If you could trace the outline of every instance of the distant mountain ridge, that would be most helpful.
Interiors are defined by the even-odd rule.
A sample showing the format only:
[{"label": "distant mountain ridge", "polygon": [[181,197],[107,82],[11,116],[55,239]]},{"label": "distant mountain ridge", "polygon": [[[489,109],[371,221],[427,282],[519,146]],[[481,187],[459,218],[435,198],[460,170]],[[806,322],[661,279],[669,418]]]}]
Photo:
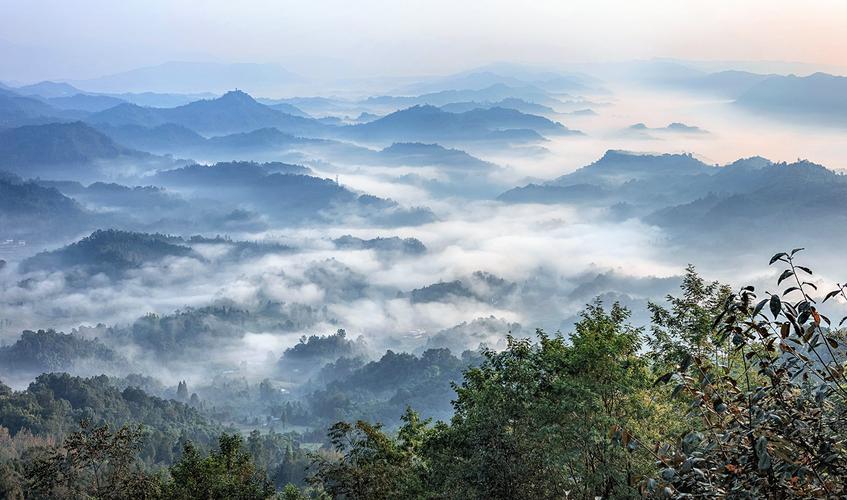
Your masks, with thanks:
[{"label": "distant mountain ridge", "polygon": [[485,169],[495,167],[492,163],[477,158],[461,150],[446,147],[436,144],[417,143],[395,143],[381,150],[378,155],[390,163],[406,165],[437,165],[465,169]]},{"label": "distant mountain ridge", "polygon": [[276,64],[198,62],[196,61],[170,61],[158,65],[143,67],[86,80],[69,82],[91,91],[116,93],[129,92],[186,93],[209,92],[219,92],[249,84],[251,92],[276,91],[292,83],[302,82],[303,78]]},{"label": "distant mountain ridge", "polygon": [[381,106],[404,107],[419,105],[441,106],[456,102],[496,102],[511,99],[516,99],[535,104],[553,107],[562,102],[540,88],[529,85],[513,86],[498,82],[482,88],[443,90],[411,96],[376,96],[365,99],[362,104],[369,106]]},{"label": "distant mountain ridge", "polygon": [[761,74],[735,70],[704,74],[695,74],[682,78],[666,80],[662,83],[684,90],[721,96],[741,108],[782,118],[798,118],[815,123],[844,126],[847,122],[847,77],[818,72],[806,76],[774,74]]},{"label": "distant mountain ridge", "polygon": [[682,241],[699,241],[715,234],[732,235],[745,241],[751,238],[768,239],[771,235],[767,228],[782,225],[801,227],[813,220],[837,227],[847,222],[847,176],[810,162],[774,163],[762,157],[743,158],[725,166],[710,166],[688,154],[647,155],[610,150],[597,162],[542,184],[531,184],[506,191],[497,198],[505,203],[565,203],[606,209],[610,216],[622,218],[640,218],[647,223],[659,226],[676,235],[685,235]]},{"label": "distant mountain ridge", "polygon": [[434,92],[447,89],[478,89],[495,85],[505,85],[517,87],[531,85],[548,91],[561,92],[568,92],[601,91],[595,79],[586,75],[571,72],[563,73],[526,65],[507,63],[494,63],[461,72],[406,86],[397,91],[403,93],[415,93]]},{"label": "distant mountain ridge", "polygon": [[816,73],[803,77],[793,75],[783,76],[771,76],[750,87],[735,100],[736,105],[757,111],[779,115],[794,116],[821,122],[843,125],[847,123],[847,77],[830,75],[825,73]]},{"label": "distant mountain ridge", "polygon": [[327,126],[313,119],[290,115],[273,109],[256,101],[245,92],[231,91],[216,99],[201,100],[173,108],[149,108],[126,103],[89,116],[87,120],[91,122],[116,126],[131,125],[155,127],[170,123],[180,125],[204,134],[226,134],[251,131],[256,129],[272,127],[287,133],[298,135],[321,135],[326,132]]},{"label": "distant mountain ridge", "polygon": [[618,185],[635,180],[650,179],[657,179],[669,174],[674,175],[685,174],[689,175],[710,173],[711,167],[689,154],[667,154],[657,155],[639,154],[618,150],[609,150],[599,160],[572,173],[563,175],[544,184],[552,186],[563,186],[587,183],[602,185]]},{"label": "distant mountain ridge", "polygon": [[497,107],[516,110],[524,113],[545,116],[552,116],[560,113],[551,107],[517,98],[509,97],[495,102],[487,101],[474,101],[454,102],[439,106],[442,110],[454,113],[458,113],[478,109],[488,109]]},{"label": "distant mountain ridge", "polygon": [[27,96],[38,96],[44,98],[71,97],[85,92],[65,82],[57,82],[46,80],[37,83],[21,86],[14,89],[19,94]]},{"label": "distant mountain ridge", "polygon": [[522,113],[516,110],[497,107],[486,109],[476,109],[459,113],[451,113],[430,105],[417,105],[390,114],[371,122],[343,127],[340,132],[343,136],[367,140],[390,139],[394,141],[442,141],[507,139],[514,132],[513,138],[523,140],[528,137],[523,131],[531,132],[530,138],[546,135],[581,135],[581,132],[571,130],[561,124],[540,116]]}]

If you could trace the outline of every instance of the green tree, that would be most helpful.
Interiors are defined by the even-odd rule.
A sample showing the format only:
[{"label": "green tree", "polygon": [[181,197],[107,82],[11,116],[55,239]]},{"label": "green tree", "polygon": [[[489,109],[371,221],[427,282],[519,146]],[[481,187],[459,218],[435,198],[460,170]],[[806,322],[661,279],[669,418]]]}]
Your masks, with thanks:
[{"label": "green tree", "polygon": [[69,435],[60,447],[49,449],[26,463],[26,474],[29,490],[40,498],[82,498],[105,499],[134,498],[141,499],[156,498],[160,493],[161,482],[158,477],[149,475],[142,470],[137,455],[141,445],[144,433],[140,426],[135,427],[125,426],[113,432],[107,425],[95,427],[86,421],[80,423],[80,430]]},{"label": "green tree", "polygon": [[317,457],[313,483],[320,484],[335,497],[356,499],[385,498],[459,498],[470,499],[638,497],[638,484],[656,471],[653,455],[634,441],[636,433],[643,439],[656,440],[674,429],[674,409],[667,404],[664,391],[652,388],[653,375],[646,357],[640,354],[642,331],[626,324],[630,313],[616,303],[607,311],[598,301],[586,308],[569,340],[559,334],[552,336],[538,331],[538,342],[508,338],[508,346],[503,352],[485,351],[482,365],[465,371],[463,383],[456,386],[455,414],[449,423],[440,422],[431,427],[408,410],[396,436],[387,435],[378,425],[338,423],[329,432],[335,453]]},{"label": "green tree", "polygon": [[257,470],[248,454],[243,448],[243,440],[240,435],[223,433],[219,439],[219,449],[203,457],[189,441],[185,444],[182,456],[170,469],[171,480],[166,486],[166,497],[176,500],[187,500],[199,498],[213,500],[264,500],[274,495],[274,489],[263,472]]},{"label": "green tree", "polygon": [[[612,444],[607,431],[615,425],[622,429],[638,428],[648,434],[655,434],[666,413],[664,408],[653,403],[650,396],[651,373],[645,360],[639,355],[641,331],[626,324],[630,312],[616,304],[607,312],[599,301],[583,310],[569,343],[562,335],[549,336],[539,331],[539,343],[509,338],[507,350],[499,353],[487,351],[483,365],[466,371],[464,382],[456,388],[455,415],[450,425],[436,426],[436,435],[428,445],[433,479],[447,496],[469,498],[504,498],[624,497],[637,495],[636,479],[652,471],[652,459],[632,446],[623,449]],[[631,431],[618,432],[628,446]]]},{"label": "green tree", "polygon": [[717,282],[708,282],[699,275],[693,266],[689,265],[686,269],[680,288],[681,296],[668,295],[666,298],[667,306],[650,301],[647,305],[651,315],[651,327],[647,342],[654,367],[671,367],[679,365],[683,360],[693,355],[703,355],[714,350],[714,321],[720,313],[727,298],[730,294],[730,288]]},{"label": "green tree", "polygon": [[[841,498],[847,495],[847,455],[845,399],[847,395],[842,334],[830,327],[830,319],[817,310],[816,285],[809,280],[813,270],[796,263],[795,257],[802,248],[774,255],[770,263],[784,265],[775,290],[757,298],[754,287],[746,286],[728,296],[710,329],[711,349],[691,348],[675,369],[661,376],[658,381],[671,384],[690,410],[686,420],[692,425],[680,438],[657,447],[657,463],[663,470],[645,484],[644,492],[658,496],[699,496],[761,498]],[[843,285],[823,296],[823,302],[839,295],[847,299]]]},{"label": "green tree", "polygon": [[296,486],[288,482],[279,494],[278,496],[280,500],[306,500],[307,497],[301,493],[300,489]]},{"label": "green tree", "polygon": [[386,434],[380,426],[359,421],[354,425],[342,421],[333,425],[329,434],[334,453],[328,455],[315,455],[313,465],[315,472],[310,482],[321,487],[334,498],[358,500],[389,498],[405,499],[426,497],[422,480],[425,476],[425,465],[420,455],[420,449],[426,438],[428,421],[422,421],[414,410],[408,409],[402,418],[403,423],[396,437]]},{"label": "green tree", "polygon": [[9,461],[4,461],[0,463],[0,498],[7,500],[24,500],[24,479],[16,466],[20,463]]}]

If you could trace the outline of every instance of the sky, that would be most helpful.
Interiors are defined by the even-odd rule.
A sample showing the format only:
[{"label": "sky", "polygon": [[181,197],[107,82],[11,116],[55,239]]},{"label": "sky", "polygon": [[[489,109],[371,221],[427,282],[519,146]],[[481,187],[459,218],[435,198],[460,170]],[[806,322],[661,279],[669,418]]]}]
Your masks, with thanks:
[{"label": "sky", "polygon": [[822,68],[847,65],[847,38],[843,34],[847,3],[839,0],[798,1],[794,0],[570,0],[566,1],[442,0],[313,0],[307,1],[233,0],[124,0],[0,0],[0,81],[31,81],[48,78],[84,79],[174,60],[275,63],[310,77],[410,76],[453,72],[496,61],[559,66],[570,63],[667,57],[702,60],[758,60],[804,62]]}]

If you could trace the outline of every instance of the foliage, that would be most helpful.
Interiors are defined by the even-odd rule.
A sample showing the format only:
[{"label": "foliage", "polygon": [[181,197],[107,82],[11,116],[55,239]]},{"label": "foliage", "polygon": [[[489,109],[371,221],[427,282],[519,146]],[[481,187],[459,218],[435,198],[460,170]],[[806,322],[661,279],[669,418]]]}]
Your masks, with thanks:
[{"label": "foliage", "polygon": [[171,464],[179,452],[179,442],[189,439],[206,446],[212,443],[220,431],[219,427],[208,422],[195,410],[184,404],[147,395],[144,391],[133,387],[120,390],[110,384],[110,379],[105,376],[86,378],[74,377],[67,374],[42,374],[25,391],[0,393],[0,426],[5,426],[13,437],[26,429],[39,436],[56,436],[60,438],[76,430],[79,421],[88,420],[95,425],[105,425],[116,428],[126,425],[144,424],[149,430],[139,452],[143,461],[148,464]]},{"label": "foliage", "polygon": [[26,260],[23,264],[24,270],[61,270],[77,267],[84,268],[88,274],[102,273],[114,277],[131,269],[138,268],[145,264],[169,257],[196,257],[190,248],[181,244],[181,239],[167,235],[132,232],[111,229],[107,230],[97,230],[90,235],[61,249],[40,253]]},{"label": "foliage", "polygon": [[143,429],[139,426],[125,426],[113,432],[108,426],[93,427],[88,421],[82,421],[80,430],[69,435],[61,447],[45,450],[43,454],[27,462],[25,466],[28,492],[42,498],[86,498],[105,499],[134,498],[141,499],[156,498],[160,492],[160,481],[158,477],[149,475],[141,471],[137,456],[143,437]]},{"label": "foliage", "polygon": [[[537,340],[508,338],[506,350],[452,355],[448,349],[430,349],[418,355],[389,351],[379,360],[366,363],[349,355],[364,349],[341,331],[331,336],[305,338],[282,357],[289,364],[315,365],[330,359],[302,403],[291,399],[268,378],[258,383],[229,379],[198,390],[230,405],[209,410],[212,415],[266,416],[269,432],[223,435],[193,407],[153,397],[134,386],[151,382],[138,377],[119,382],[104,376],[86,379],[63,374],[43,374],[24,392],[0,384],[0,494],[5,498],[231,498],[385,498],[573,498],[692,497],[797,498],[847,496],[847,444],[845,440],[846,348],[840,327],[818,309],[833,298],[847,299],[847,284],[824,294],[811,277],[813,271],[797,262],[797,250],[775,254],[770,264],[782,266],[775,291],[758,295],[751,285],[734,292],[687,269],[679,296],[668,296],[665,304],[650,303],[651,327],[646,330],[629,325],[629,311],[615,303],[607,309],[597,300],[585,308],[569,337],[537,331]],[[222,305],[206,310],[191,310],[166,318],[151,316],[132,327],[140,339],[186,329],[209,331],[217,323],[242,326],[251,320],[248,312]],[[27,333],[16,349],[28,346],[58,359],[103,346],[79,343],[51,332]],[[356,423],[338,422],[329,429],[329,446],[307,456],[300,445],[310,434],[275,433],[275,418],[284,426],[294,422],[311,426],[332,419],[357,419]],[[430,422],[409,407],[410,403],[426,415],[453,415],[448,421]],[[180,382],[176,394],[183,400],[190,394],[186,382]],[[390,420],[406,408],[395,431]],[[389,422],[387,427],[366,420]]]},{"label": "foliage", "polygon": [[219,450],[203,457],[190,442],[185,445],[181,459],[170,468],[172,479],[166,487],[166,497],[176,500],[201,498],[205,499],[236,500],[266,499],[273,495],[275,490],[264,474],[257,469],[244,447],[244,442],[240,435],[223,433],[219,439]]},{"label": "foliage", "polygon": [[97,339],[87,339],[79,335],[58,333],[54,330],[44,330],[32,331],[26,330],[13,345],[0,347],[0,373],[19,376],[25,373],[40,373],[71,369],[87,362],[102,366],[114,365],[122,361],[121,357]]},{"label": "foliage", "polygon": [[[126,425],[114,431],[107,425],[95,426],[83,420],[79,430],[70,434],[60,446],[48,445],[31,449],[19,459],[0,463],[0,491],[4,498],[36,498],[40,499],[87,498],[100,500],[111,499],[164,499],[173,500],[202,498],[209,499],[265,500],[274,495],[275,490],[262,469],[255,463],[241,436],[236,434],[221,434],[218,441],[218,449],[204,456],[189,440],[185,442],[181,457],[165,473],[151,473],[138,458],[147,434],[144,428],[138,425]],[[294,484],[284,489],[285,498],[305,498]],[[249,447],[255,447],[256,436],[251,436]]]},{"label": "foliage", "polygon": [[[469,354],[460,358],[453,356],[448,349],[428,349],[419,356],[407,353],[399,353],[389,350],[378,360],[367,363],[355,369],[351,368],[348,375],[331,381],[322,389],[316,390],[307,397],[314,416],[325,420],[356,419],[374,420],[391,423],[397,422],[397,417],[409,404],[428,416],[448,418],[451,412],[449,402],[453,395],[451,383],[461,379],[462,371],[475,361],[474,356]],[[338,368],[338,364],[330,369]]]},{"label": "foliage", "polygon": [[658,368],[665,366],[675,367],[687,357],[699,354],[703,355],[710,345],[710,338],[714,332],[713,323],[718,311],[729,295],[730,288],[715,282],[708,282],[698,275],[693,266],[688,266],[681,284],[682,296],[676,297],[670,295],[665,298],[671,308],[650,301],[648,308],[651,314],[651,329],[647,342],[654,366]]},{"label": "foliage", "polygon": [[639,356],[641,331],[626,325],[629,312],[616,304],[607,312],[597,301],[585,310],[569,342],[559,335],[550,337],[540,332],[537,346],[526,340],[509,339],[509,347],[501,353],[487,352],[485,362],[478,368],[469,370],[462,385],[457,388],[456,414],[449,426],[441,426],[431,448],[438,458],[432,475],[450,495],[471,498],[512,498],[526,496],[537,498],[560,498],[567,495],[583,497],[623,497],[633,495],[632,478],[650,471],[650,460],[643,454],[613,446],[606,431],[614,424],[634,425],[649,432],[663,417],[661,408],[651,404],[648,366]]},{"label": "foliage", "polygon": [[332,426],[329,433],[333,454],[314,455],[313,467],[316,471],[310,482],[323,487],[333,498],[363,499],[388,498],[418,498],[425,495],[423,480],[425,474],[424,463],[419,455],[424,439],[430,431],[427,427],[428,421],[422,421],[414,411],[408,409],[402,418],[403,424],[396,438],[383,432],[380,425],[373,425],[361,420],[352,425],[345,422],[339,422]]},{"label": "foliage", "polygon": [[314,322],[314,318],[322,313],[321,309],[307,305],[266,302],[260,303],[256,309],[248,310],[225,299],[203,307],[187,307],[166,315],[148,314],[139,318],[128,326],[112,326],[101,333],[101,338],[108,339],[115,345],[124,345],[128,342],[135,344],[158,361],[175,361],[209,349],[218,348],[222,342],[240,339],[249,331],[261,330],[292,331],[308,327]]},{"label": "foliage", "polygon": [[[817,310],[818,305],[812,295],[817,286],[809,280],[812,270],[795,262],[799,249],[774,255],[770,264],[780,263],[785,267],[778,279],[778,286],[785,282],[790,286],[757,299],[753,286],[747,286],[728,296],[713,325],[714,336],[692,349],[675,371],[662,375],[657,381],[676,385],[674,391],[690,401],[689,419],[695,425],[676,442],[656,446],[656,459],[662,469],[658,478],[644,482],[645,491],[657,495],[680,496],[741,496],[753,498],[824,497],[843,497],[847,492],[843,478],[847,476],[847,455],[844,402],[847,386],[843,367],[844,351],[839,333],[829,328],[830,320]],[[845,296],[841,286],[824,297]]]},{"label": "foliage", "polygon": [[337,360],[342,357],[352,357],[364,352],[363,340],[352,341],[347,338],[346,333],[343,329],[339,329],[335,334],[324,336],[312,335],[308,337],[302,336],[297,344],[285,350],[279,362],[281,370],[294,370],[303,369],[308,366],[320,365]]},{"label": "foliage", "polygon": [[[637,479],[654,471],[653,456],[634,445],[622,450],[606,433],[611,426],[621,424],[657,438],[659,430],[673,429],[673,410],[653,400],[652,375],[646,360],[639,354],[641,330],[627,326],[628,311],[616,304],[607,312],[599,302],[588,306],[569,341],[560,335],[550,336],[538,331],[539,343],[511,338],[504,352],[485,351],[481,365],[465,370],[463,383],[454,387],[458,395],[453,404],[455,415],[449,423],[440,422],[430,427],[409,410],[396,438],[386,434],[380,427],[363,422],[336,424],[329,433],[335,454],[316,457],[316,470],[312,480],[332,494],[346,498],[503,498],[624,497],[637,495]],[[618,432],[617,441],[629,443],[629,438]]]},{"label": "foliage", "polygon": [[300,448],[292,435],[274,432],[262,433],[257,430],[252,430],[247,438],[245,448],[249,453],[255,465],[258,470],[266,471],[271,482],[278,487],[283,487],[288,484],[302,487],[305,483],[306,471],[310,461],[306,453]]}]

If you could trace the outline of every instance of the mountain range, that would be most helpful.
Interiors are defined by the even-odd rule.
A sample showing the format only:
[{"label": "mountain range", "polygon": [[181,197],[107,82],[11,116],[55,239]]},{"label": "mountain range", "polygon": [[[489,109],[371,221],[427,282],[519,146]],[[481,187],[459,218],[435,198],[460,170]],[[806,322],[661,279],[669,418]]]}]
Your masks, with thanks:
[{"label": "mountain range", "polygon": [[167,187],[195,198],[209,198],[246,207],[274,220],[296,225],[324,221],[336,217],[360,217],[382,225],[403,224],[420,224],[435,220],[431,210],[420,207],[406,208],[391,200],[354,192],[332,180],[302,174],[299,169],[303,167],[280,164],[260,164],[249,162],[225,162],[209,166],[203,165],[192,165],[168,171],[160,171],[149,179],[152,183]]},{"label": "mountain range", "polygon": [[[689,242],[708,240],[714,241],[717,234],[732,235],[743,240],[777,238],[771,227],[802,227],[813,220],[827,227],[837,227],[847,221],[847,176],[807,161],[791,163],[775,163],[760,157],[741,159],[724,166],[707,165],[690,154],[636,154],[620,151],[609,151],[596,162],[542,184],[531,184],[506,191],[497,198],[506,203],[562,203],[603,208],[613,217],[640,218],[650,224],[659,226]],[[813,232],[804,236],[811,239],[824,237]]]},{"label": "mountain range", "polygon": [[785,117],[792,117],[814,122],[841,125],[847,124],[847,77],[830,75],[823,73],[815,73],[805,77],[792,75],[784,76],[771,76],[757,83],[738,96],[735,103],[739,106],[758,112],[762,112]]},{"label": "mountain range", "polygon": [[7,89],[21,95],[40,98],[47,102],[60,108],[64,98],[67,108],[74,109],[84,109],[72,107],[77,102],[85,104],[85,98],[102,98],[103,105],[110,103],[114,105],[124,102],[145,106],[160,107],[174,107],[201,99],[207,99],[217,97],[212,93],[188,93],[184,94],[168,93],[159,93],[147,91],[135,93],[128,92],[112,93],[100,93],[86,91],[64,82],[43,81],[36,83]]},{"label": "mountain range", "polygon": [[497,107],[517,110],[523,113],[532,114],[549,117],[558,115],[560,113],[549,106],[542,105],[519,98],[509,97],[495,102],[485,101],[481,102],[473,101],[453,102],[439,106],[442,110],[454,113],[459,113],[469,111],[476,109],[489,109]]},{"label": "mountain range", "polygon": [[561,100],[551,95],[546,91],[530,85],[513,86],[502,83],[495,83],[483,88],[442,90],[437,92],[426,93],[419,95],[387,96],[380,96],[370,97],[360,103],[369,107],[388,107],[395,108],[423,105],[441,106],[456,102],[497,102],[506,99],[517,99],[551,107],[562,104]]},{"label": "mountain range", "polygon": [[847,77],[818,72],[806,76],[773,74],[761,74],[735,70],[711,73],[694,72],[683,77],[660,80],[663,84],[688,91],[716,95],[727,99],[740,108],[781,118],[794,118],[808,122],[842,126],[847,122]]},{"label": "mountain range", "polygon": [[143,67],[86,80],[72,81],[73,85],[95,92],[143,92],[172,93],[193,93],[199,90],[209,92],[221,92],[235,88],[247,81],[251,91],[278,91],[293,83],[301,82],[303,78],[276,64],[200,62],[194,61],[173,61],[153,66]]},{"label": "mountain range", "polygon": [[315,120],[278,111],[256,101],[245,92],[231,91],[216,99],[200,100],[172,108],[151,108],[125,103],[89,116],[86,120],[92,123],[114,125],[112,126],[131,125],[154,127],[170,123],[183,126],[202,134],[227,134],[239,132],[248,132],[260,128],[273,127],[285,132],[297,135],[318,136],[325,134],[328,127]]},{"label": "mountain range", "polygon": [[532,139],[539,140],[543,139],[543,135],[582,135],[579,131],[571,130],[561,124],[540,116],[526,114],[516,110],[498,107],[486,109],[475,109],[459,113],[451,113],[430,105],[417,105],[390,114],[379,119],[367,123],[343,127],[341,134],[346,137],[361,140],[426,141],[451,142],[463,140],[513,140],[519,142]]},{"label": "mountain range", "polygon": [[603,91],[596,79],[581,73],[552,71],[527,65],[500,62],[494,63],[438,78],[434,78],[400,88],[396,92],[404,94],[416,94],[454,89],[466,90],[479,89],[495,85],[507,85],[515,87],[528,86],[534,86],[550,92],[598,92]]}]

